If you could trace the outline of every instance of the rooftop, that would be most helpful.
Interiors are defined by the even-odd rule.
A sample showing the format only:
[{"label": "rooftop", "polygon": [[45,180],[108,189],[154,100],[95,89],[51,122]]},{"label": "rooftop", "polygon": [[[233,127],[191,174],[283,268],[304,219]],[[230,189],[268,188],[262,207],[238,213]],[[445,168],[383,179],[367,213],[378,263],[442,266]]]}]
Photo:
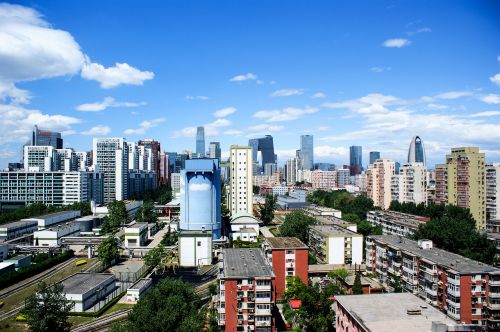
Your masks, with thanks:
[{"label": "rooftop", "polygon": [[35,220],[19,220],[21,221],[17,221],[4,224],[0,225],[0,229],[5,229],[16,228],[21,226],[28,225],[37,226],[38,224],[39,223]]},{"label": "rooftop", "polygon": [[334,216],[316,216],[314,217],[320,224],[331,225],[339,225],[343,227],[351,226],[352,225],[356,225],[356,223],[350,222]]},{"label": "rooftop", "polygon": [[320,213],[331,212],[340,212],[340,210],[335,209],[327,207],[315,205],[313,205],[303,209],[308,211],[305,212],[317,213],[320,214]]},{"label": "rooftop", "polygon": [[272,249],[288,249],[292,248],[297,249],[308,249],[307,245],[305,245],[302,241],[295,237],[273,237],[269,238],[266,238],[266,241]]},{"label": "rooftop", "polygon": [[113,274],[105,273],[77,273],[73,275],[61,281],[61,282],[64,287],[64,292],[70,294],[83,294],[91,290],[103,282],[111,278],[114,280],[115,278]]},{"label": "rooftop", "polygon": [[223,249],[224,268],[223,273],[223,278],[273,278],[274,274],[271,267],[266,259],[262,250],[258,248],[252,248],[236,249],[232,248],[230,249]]},{"label": "rooftop", "polygon": [[127,289],[139,290],[148,285],[152,283],[152,279],[150,278],[142,278],[144,279],[140,279],[134,284],[130,287]]},{"label": "rooftop", "polygon": [[346,228],[336,225],[332,224],[334,225],[316,225],[310,226],[310,229],[312,229],[319,232],[325,236],[333,237],[338,236],[363,236],[360,234],[352,231]]},{"label": "rooftop", "polygon": [[375,215],[380,216],[389,221],[394,223],[399,224],[405,225],[414,228],[418,228],[418,226],[425,223],[430,220],[430,218],[404,213],[393,211],[368,211],[367,218],[371,215]]},{"label": "rooftop", "polygon": [[120,273],[132,272],[133,273],[138,272],[145,265],[144,261],[140,260],[129,260],[122,262],[110,268],[110,271],[115,274]]},{"label": "rooftop", "polygon": [[233,224],[257,224],[260,222],[259,221],[256,217],[251,214],[247,212],[239,212],[231,216],[230,223]]},{"label": "rooftop", "polygon": [[416,241],[394,235],[373,235],[368,237],[400,250],[405,251],[422,258],[453,270],[463,274],[482,273],[496,272],[500,274],[500,269],[477,261],[475,261],[439,248],[421,249]]},{"label": "rooftop", "polygon": [[[336,296],[336,303],[347,310],[352,316],[366,331],[377,332],[389,332],[396,331],[415,332],[432,331],[432,322],[437,321],[453,326],[458,324],[438,310],[416,296],[409,293],[386,293],[382,294],[358,295]],[[407,310],[420,310],[420,314],[409,314]]]},{"label": "rooftop", "polygon": [[25,220],[45,220],[60,216],[69,215],[69,218],[73,218],[73,216],[77,211],[78,213],[81,211],[73,210],[69,210],[67,211],[63,211],[47,214],[40,216],[35,216],[27,218],[22,219]]}]

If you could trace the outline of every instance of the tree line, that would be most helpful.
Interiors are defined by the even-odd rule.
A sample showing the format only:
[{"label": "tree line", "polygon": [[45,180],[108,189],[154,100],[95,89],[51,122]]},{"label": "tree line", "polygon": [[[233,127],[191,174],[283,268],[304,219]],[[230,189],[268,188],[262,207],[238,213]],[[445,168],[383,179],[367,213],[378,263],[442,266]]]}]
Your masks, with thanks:
[{"label": "tree line", "polygon": [[22,219],[33,217],[56,212],[74,210],[79,210],[82,216],[90,215],[92,213],[91,211],[90,202],[83,201],[85,202],[78,202],[68,205],[58,207],[50,205],[46,205],[42,203],[35,203],[28,205],[19,207],[12,211],[6,212],[2,212],[0,215],[0,224],[4,224]]}]

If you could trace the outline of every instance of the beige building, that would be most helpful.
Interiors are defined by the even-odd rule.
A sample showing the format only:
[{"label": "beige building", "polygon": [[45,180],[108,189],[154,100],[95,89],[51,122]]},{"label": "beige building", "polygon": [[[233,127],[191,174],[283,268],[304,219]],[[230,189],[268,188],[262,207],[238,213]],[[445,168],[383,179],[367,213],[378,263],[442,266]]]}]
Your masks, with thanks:
[{"label": "beige building", "polygon": [[427,167],[422,163],[409,163],[401,166],[398,178],[398,201],[402,203],[406,202],[407,203],[411,202],[417,204],[423,203],[427,204]]},{"label": "beige building", "polygon": [[248,146],[230,146],[230,204],[229,209],[232,215],[241,212],[247,212],[253,215],[253,186],[252,153],[252,147]]},{"label": "beige building", "polygon": [[374,205],[382,208],[383,209],[388,209],[391,202],[391,185],[392,177],[395,172],[395,164],[393,161],[386,159],[379,159],[370,165],[366,173],[367,175],[367,197],[374,201]]},{"label": "beige building", "polygon": [[452,148],[451,153],[446,156],[446,164],[436,165],[436,201],[447,204],[451,204],[466,208],[469,208],[476,222],[476,229],[486,229],[486,204],[485,181],[485,154],[479,152],[479,148],[475,147],[461,147],[459,148]]}]

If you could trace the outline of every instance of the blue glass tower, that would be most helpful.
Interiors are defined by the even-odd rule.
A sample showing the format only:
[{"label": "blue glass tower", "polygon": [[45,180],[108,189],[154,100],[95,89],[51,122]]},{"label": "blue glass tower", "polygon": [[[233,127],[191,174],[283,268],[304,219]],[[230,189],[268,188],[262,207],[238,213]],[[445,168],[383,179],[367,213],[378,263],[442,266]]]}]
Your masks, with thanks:
[{"label": "blue glass tower", "polygon": [[198,128],[197,126],[196,143],[196,154],[198,158],[202,158],[205,157],[205,139],[204,128],[203,126],[199,126]]},{"label": "blue glass tower", "polygon": [[360,146],[350,146],[350,175],[352,176],[360,174],[362,171],[362,147]]},{"label": "blue glass tower", "polygon": [[252,147],[252,158],[254,166],[253,174],[259,174],[260,172],[257,162],[258,158],[258,153],[260,150],[262,157],[262,163],[261,170],[264,170],[266,164],[272,164],[276,163],[276,157],[274,151],[273,137],[271,135],[267,135],[262,138],[250,139],[248,145]]},{"label": "blue glass tower", "polygon": [[380,159],[380,152],[376,151],[371,151],[369,154],[369,164],[373,164],[376,160]]},{"label": "blue glass tower", "polygon": [[180,230],[201,231],[212,231],[212,235],[213,239],[219,239],[221,235],[221,195],[220,172],[217,159],[193,159],[185,161],[185,169],[181,171],[181,188],[180,192],[181,196],[180,224],[179,226]]},{"label": "blue glass tower", "polygon": [[422,139],[418,136],[414,136],[410,144],[408,155],[408,160],[407,158],[408,163],[412,163],[419,162],[424,164],[425,166],[426,162],[426,158],[425,149]]}]

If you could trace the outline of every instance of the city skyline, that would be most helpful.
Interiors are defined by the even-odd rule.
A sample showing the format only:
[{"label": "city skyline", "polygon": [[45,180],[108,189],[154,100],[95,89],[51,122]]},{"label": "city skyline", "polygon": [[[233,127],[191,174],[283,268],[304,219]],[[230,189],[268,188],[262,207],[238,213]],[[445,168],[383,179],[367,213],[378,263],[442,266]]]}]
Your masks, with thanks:
[{"label": "city skyline", "polygon": [[[285,7],[277,3],[268,3],[268,11],[258,12],[251,4],[243,3],[237,8],[221,3],[191,2],[192,6],[169,3],[141,6],[127,2],[118,8],[112,4],[97,2],[34,5],[30,2],[18,1],[0,5],[0,42],[11,47],[0,53],[0,167],[19,160],[22,145],[29,139],[33,126],[62,133],[65,145],[79,151],[90,151],[93,137],[125,137],[129,142],[149,138],[160,141],[165,151],[195,150],[196,126],[205,126],[205,141],[221,141],[222,158],[227,158],[231,144],[245,145],[249,139],[272,134],[280,165],[295,156],[300,135],[314,134],[314,161],[348,164],[350,145],[363,146],[363,160],[368,161],[368,151],[380,151],[384,157],[405,163],[410,139],[418,134],[425,142],[428,165],[434,167],[452,147],[477,146],[485,153],[488,162],[500,162],[499,135],[500,47],[495,44],[500,28],[496,3],[483,1],[450,6],[451,2],[404,3],[397,1],[376,4],[368,2],[355,14],[370,24],[370,29],[351,20],[354,6],[321,2],[312,8],[304,2]],[[201,32],[195,28],[187,28],[191,19],[211,28]],[[69,13],[78,13],[83,19],[74,21]],[[52,50],[46,52],[40,45],[49,42]],[[139,26],[126,24],[132,20],[144,22]],[[295,17],[306,23],[295,28]],[[29,50],[19,54],[18,49]]]}]

